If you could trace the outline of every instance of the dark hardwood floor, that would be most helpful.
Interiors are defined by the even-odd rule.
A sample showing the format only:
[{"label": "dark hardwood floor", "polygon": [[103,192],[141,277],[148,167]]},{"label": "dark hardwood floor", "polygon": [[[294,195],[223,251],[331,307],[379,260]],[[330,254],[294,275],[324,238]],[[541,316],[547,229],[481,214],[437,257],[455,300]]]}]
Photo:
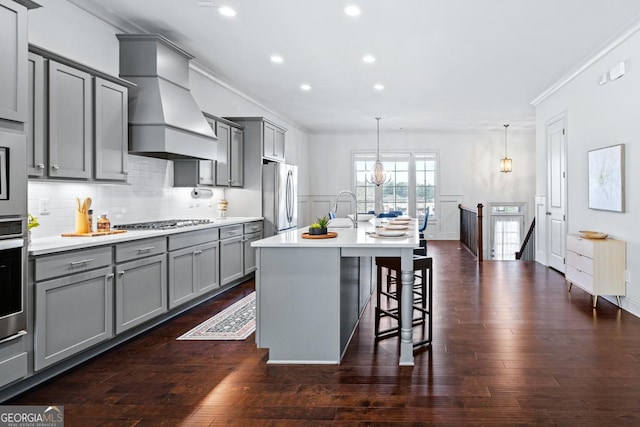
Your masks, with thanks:
[{"label": "dark hardwood floor", "polygon": [[575,286],[569,294],[562,275],[536,263],[524,261],[486,262],[480,267],[456,241],[430,241],[428,254],[434,258],[434,338],[431,350],[416,350],[414,367],[399,367],[397,338],[374,342],[372,309],[368,307],[341,366],[272,366],[266,364],[267,350],[256,348],[253,335],[245,341],[175,341],[177,337],[253,290],[254,282],[248,282],[164,325],[8,403],[21,404],[64,405],[67,426],[198,426],[223,425],[272,426],[435,425],[552,425],[587,426],[640,425],[640,320],[601,298],[595,311],[591,307],[590,296]]}]

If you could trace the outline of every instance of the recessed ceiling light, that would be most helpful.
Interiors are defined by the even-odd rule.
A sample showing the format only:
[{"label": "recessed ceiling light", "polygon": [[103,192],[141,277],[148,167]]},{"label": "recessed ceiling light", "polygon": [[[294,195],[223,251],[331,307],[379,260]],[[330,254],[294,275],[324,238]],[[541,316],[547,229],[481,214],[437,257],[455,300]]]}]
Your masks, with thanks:
[{"label": "recessed ceiling light", "polygon": [[308,91],[311,90],[311,86],[308,84],[301,84],[300,87],[300,89],[304,91]]},{"label": "recessed ceiling light", "polygon": [[233,9],[229,7],[225,6],[221,6],[218,10],[221,15],[229,17],[233,17],[236,16],[236,11]]},{"label": "recessed ceiling light", "polygon": [[370,64],[375,62],[376,60],[376,58],[372,55],[366,55],[362,57],[363,62]]},{"label": "recessed ceiling light", "polygon": [[378,83],[374,85],[374,89],[378,91],[381,91],[385,89],[383,88],[385,88],[383,84],[379,83]]},{"label": "recessed ceiling light", "polygon": [[278,63],[278,64],[283,62],[283,57],[279,55],[272,55],[270,58],[270,60],[274,63]]},{"label": "recessed ceiling light", "polygon": [[356,16],[360,15],[361,11],[359,7],[354,5],[348,5],[344,10],[345,14],[346,14],[349,16]]}]

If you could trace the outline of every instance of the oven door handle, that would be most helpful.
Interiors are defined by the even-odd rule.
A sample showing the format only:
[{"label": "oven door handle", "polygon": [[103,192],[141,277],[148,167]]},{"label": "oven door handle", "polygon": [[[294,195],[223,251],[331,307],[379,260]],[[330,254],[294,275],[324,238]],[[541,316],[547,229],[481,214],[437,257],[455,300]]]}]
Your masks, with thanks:
[{"label": "oven door handle", "polygon": [[14,239],[6,240],[4,241],[0,240],[0,250],[4,250],[17,248],[24,247],[24,239],[20,238],[21,239]]},{"label": "oven door handle", "polygon": [[1,340],[0,339],[0,344],[6,343],[7,342],[12,341],[18,338],[27,334],[27,331],[24,330],[20,330],[19,332],[13,335],[8,337]]}]

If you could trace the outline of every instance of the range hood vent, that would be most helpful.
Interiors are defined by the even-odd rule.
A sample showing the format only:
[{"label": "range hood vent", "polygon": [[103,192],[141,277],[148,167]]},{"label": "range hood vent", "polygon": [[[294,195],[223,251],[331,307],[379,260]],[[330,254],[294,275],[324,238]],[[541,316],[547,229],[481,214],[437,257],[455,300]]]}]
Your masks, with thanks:
[{"label": "range hood vent", "polygon": [[160,35],[154,34],[117,34],[120,44],[120,76],[136,84],[129,92],[129,152],[133,154],[166,159],[216,159],[216,136],[190,93],[189,84],[189,61],[194,57]]}]

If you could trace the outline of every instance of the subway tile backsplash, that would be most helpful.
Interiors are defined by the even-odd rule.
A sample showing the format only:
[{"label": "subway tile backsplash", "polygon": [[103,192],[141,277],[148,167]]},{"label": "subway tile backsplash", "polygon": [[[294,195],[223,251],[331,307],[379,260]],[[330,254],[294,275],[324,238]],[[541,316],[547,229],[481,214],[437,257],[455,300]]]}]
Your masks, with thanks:
[{"label": "subway tile backsplash", "polygon": [[[40,226],[32,230],[32,238],[54,236],[74,231],[76,197],[84,198],[91,197],[94,220],[94,225],[101,214],[107,214],[113,225],[118,224],[176,218],[214,218],[217,214],[217,202],[224,197],[224,189],[214,188],[212,199],[192,199],[191,194],[192,188],[173,188],[173,162],[165,160],[129,155],[128,161],[129,175],[128,183],[84,182],[51,181],[47,180],[30,180],[28,186],[28,211],[39,218]],[[41,213],[42,200],[48,201],[49,214]]]}]

